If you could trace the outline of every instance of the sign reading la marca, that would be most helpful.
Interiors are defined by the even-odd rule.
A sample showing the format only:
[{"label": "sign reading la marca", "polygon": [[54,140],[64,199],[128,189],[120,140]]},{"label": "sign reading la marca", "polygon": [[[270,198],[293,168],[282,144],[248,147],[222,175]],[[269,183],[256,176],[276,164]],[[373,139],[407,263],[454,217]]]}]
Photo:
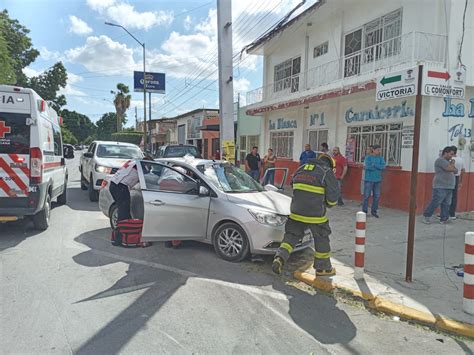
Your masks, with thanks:
[{"label": "sign reading la marca", "polygon": [[411,68],[403,71],[387,74],[377,80],[376,93],[376,101],[381,101],[406,97],[417,95],[418,77],[418,68]]}]

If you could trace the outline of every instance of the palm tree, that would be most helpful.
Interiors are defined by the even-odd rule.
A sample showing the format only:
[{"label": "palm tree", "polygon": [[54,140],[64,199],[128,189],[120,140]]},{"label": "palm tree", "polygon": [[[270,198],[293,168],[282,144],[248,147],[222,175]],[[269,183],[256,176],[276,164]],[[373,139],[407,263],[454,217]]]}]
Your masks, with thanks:
[{"label": "palm tree", "polygon": [[122,124],[125,114],[125,112],[129,109],[131,101],[131,96],[129,93],[129,87],[122,83],[117,83],[117,92],[113,91],[110,92],[115,95],[114,102],[115,107],[116,111],[117,121],[117,132],[122,131]]}]

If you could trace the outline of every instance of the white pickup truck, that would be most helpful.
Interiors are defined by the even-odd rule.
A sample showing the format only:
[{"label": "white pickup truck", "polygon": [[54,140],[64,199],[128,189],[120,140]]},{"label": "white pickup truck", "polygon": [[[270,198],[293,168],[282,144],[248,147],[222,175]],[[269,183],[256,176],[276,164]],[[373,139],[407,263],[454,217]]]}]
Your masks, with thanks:
[{"label": "white pickup truck", "polygon": [[81,173],[81,190],[88,190],[90,201],[97,201],[100,188],[104,179],[108,176],[112,175],[129,160],[134,159],[142,159],[144,155],[138,146],[133,144],[107,141],[94,141],[90,146],[87,152],[84,153],[80,160],[80,164],[79,169]]}]

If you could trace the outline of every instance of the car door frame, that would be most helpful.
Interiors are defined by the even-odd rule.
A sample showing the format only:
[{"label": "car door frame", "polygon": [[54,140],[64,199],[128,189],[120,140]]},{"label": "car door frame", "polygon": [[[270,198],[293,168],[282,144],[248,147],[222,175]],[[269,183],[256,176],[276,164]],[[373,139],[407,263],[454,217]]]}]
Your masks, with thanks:
[{"label": "car door frame", "polygon": [[84,161],[85,159],[85,163],[83,166],[83,170],[86,170],[82,172],[85,179],[91,183],[93,183],[92,182],[88,180],[92,171],[91,166],[91,160],[93,160],[95,156],[95,152],[97,147],[97,143],[96,142],[92,142],[87,152],[90,152],[94,155],[90,158],[88,158],[83,156]]},{"label": "car door frame", "polygon": [[192,178],[183,174],[179,171],[168,165],[161,162],[153,161],[136,160],[137,167],[140,185],[143,197],[143,206],[144,216],[142,241],[157,241],[180,240],[203,240],[207,239],[208,226],[212,192],[209,189],[209,194],[206,196],[202,196],[198,194],[194,195],[196,200],[201,199],[206,199],[207,208],[202,209],[206,211],[203,217],[206,221],[200,237],[187,235],[175,235],[171,236],[167,235],[158,235],[150,236],[144,235],[149,228],[147,224],[147,209],[154,208],[147,205],[147,198],[146,194],[150,193],[158,195],[156,201],[162,202],[168,196],[170,198],[177,195],[190,196],[190,194],[170,191],[159,191],[148,189],[145,179],[142,167],[142,162],[159,165],[166,169],[170,169],[190,180],[194,182],[199,190],[200,184]]}]

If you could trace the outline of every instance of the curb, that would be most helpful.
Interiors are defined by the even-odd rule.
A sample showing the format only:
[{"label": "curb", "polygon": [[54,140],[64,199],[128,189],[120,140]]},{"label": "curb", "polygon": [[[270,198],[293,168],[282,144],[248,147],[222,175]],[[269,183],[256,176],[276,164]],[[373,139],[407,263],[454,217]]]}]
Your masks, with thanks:
[{"label": "curb", "polygon": [[474,325],[461,322],[440,316],[436,316],[387,300],[383,298],[345,287],[345,286],[337,284],[330,280],[316,277],[314,275],[300,271],[296,271],[293,275],[298,280],[325,292],[330,292],[335,289],[339,289],[349,293],[356,297],[368,302],[369,308],[388,314],[399,316],[401,319],[413,321],[434,327],[439,330],[445,331],[470,338],[474,338]]}]

